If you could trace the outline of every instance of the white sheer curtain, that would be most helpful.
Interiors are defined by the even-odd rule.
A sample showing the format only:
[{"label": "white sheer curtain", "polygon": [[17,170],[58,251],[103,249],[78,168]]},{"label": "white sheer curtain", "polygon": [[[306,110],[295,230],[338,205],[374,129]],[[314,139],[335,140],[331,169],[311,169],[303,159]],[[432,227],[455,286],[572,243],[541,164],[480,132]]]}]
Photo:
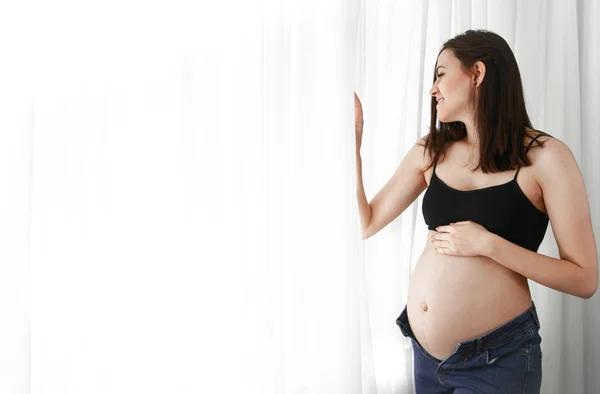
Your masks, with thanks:
[{"label": "white sheer curtain", "polygon": [[[533,125],[565,141],[575,153],[585,177],[595,228],[600,225],[597,151],[600,147],[600,121],[592,115],[599,106],[599,5],[594,1],[413,1],[407,2],[351,0],[337,3],[301,0],[221,3],[108,1],[96,4],[63,0],[50,3],[25,1],[0,9],[0,143],[3,161],[0,219],[4,221],[0,270],[0,393],[100,393],[412,393],[412,350],[394,322],[405,302],[412,267],[424,246],[426,232],[419,201],[369,241],[361,242],[356,197],[352,91],[358,91],[364,106],[363,175],[369,199],[384,184],[411,145],[426,132],[428,118],[427,93],[438,48],[446,39],[469,28],[488,28],[504,36],[518,57]],[[544,357],[544,393],[593,393],[600,384],[600,342],[594,335],[600,325],[600,305],[596,297],[585,302],[531,283],[541,319]],[[539,252],[558,256],[550,230]]]}]

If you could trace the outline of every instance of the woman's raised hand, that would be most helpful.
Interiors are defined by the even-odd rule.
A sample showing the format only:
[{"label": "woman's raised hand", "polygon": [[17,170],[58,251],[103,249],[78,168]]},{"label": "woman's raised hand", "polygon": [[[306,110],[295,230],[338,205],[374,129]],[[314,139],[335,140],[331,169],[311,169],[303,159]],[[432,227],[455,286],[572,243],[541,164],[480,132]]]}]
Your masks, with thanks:
[{"label": "woman's raised hand", "polygon": [[356,93],[354,93],[355,113],[355,129],[356,145],[357,149],[360,149],[362,143],[363,125],[364,123],[362,107],[361,103]]}]

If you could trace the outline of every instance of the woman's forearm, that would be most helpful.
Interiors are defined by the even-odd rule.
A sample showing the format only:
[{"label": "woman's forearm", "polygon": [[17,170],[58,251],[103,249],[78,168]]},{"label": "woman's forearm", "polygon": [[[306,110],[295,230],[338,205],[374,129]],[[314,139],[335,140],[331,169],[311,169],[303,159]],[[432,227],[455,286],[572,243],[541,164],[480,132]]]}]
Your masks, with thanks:
[{"label": "woman's forearm", "polygon": [[365,239],[368,237],[367,230],[371,217],[371,209],[364,190],[362,175],[362,160],[360,154],[360,146],[357,145],[356,150],[356,160],[357,182],[357,198],[358,202],[361,226],[362,234],[362,238]]}]

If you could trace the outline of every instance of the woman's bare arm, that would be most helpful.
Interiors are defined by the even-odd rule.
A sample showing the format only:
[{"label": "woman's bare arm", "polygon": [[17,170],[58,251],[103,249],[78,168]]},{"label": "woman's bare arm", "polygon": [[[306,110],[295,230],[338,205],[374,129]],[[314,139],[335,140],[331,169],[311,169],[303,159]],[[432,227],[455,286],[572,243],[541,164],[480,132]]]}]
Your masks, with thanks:
[{"label": "woman's bare arm", "polygon": [[367,239],[378,232],[408,208],[427,187],[423,170],[424,166],[424,139],[420,139],[407,153],[401,162],[398,168],[388,181],[369,203],[367,203],[362,182],[362,164],[360,158],[360,153],[357,149],[357,174],[358,178],[357,187],[357,193],[361,215],[361,224],[363,239]]}]

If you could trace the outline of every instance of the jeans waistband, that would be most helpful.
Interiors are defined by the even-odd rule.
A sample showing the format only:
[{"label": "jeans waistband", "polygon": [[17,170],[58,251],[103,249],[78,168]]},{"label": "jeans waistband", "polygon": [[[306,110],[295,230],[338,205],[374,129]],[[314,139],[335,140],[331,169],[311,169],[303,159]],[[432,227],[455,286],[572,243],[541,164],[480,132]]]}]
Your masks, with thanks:
[{"label": "jeans waistband", "polygon": [[479,337],[466,341],[462,342],[466,347],[470,345],[474,347],[476,352],[477,353],[496,347],[528,331],[538,331],[540,327],[539,319],[537,314],[535,305],[532,300],[531,306],[524,312],[506,323]]},{"label": "jeans waistband", "polygon": [[[484,351],[490,348],[494,348],[504,343],[529,331],[536,331],[540,329],[540,325],[534,301],[526,311],[500,326],[481,336],[461,342],[457,346],[457,350],[479,353]],[[396,323],[400,328],[404,335],[410,337],[418,343],[408,322],[406,305],[401,315],[396,319]]]}]

